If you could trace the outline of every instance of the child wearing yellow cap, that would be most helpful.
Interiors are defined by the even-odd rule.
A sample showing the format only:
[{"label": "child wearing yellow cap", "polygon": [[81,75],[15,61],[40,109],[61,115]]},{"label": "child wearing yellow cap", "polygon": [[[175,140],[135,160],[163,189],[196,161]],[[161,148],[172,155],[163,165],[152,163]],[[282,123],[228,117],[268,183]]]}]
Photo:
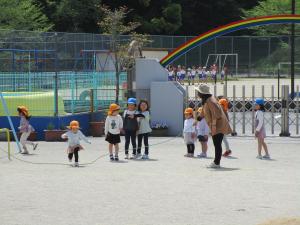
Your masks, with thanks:
[{"label": "child wearing yellow cap", "polygon": [[[119,149],[119,143],[121,142],[120,137],[121,130],[123,129],[123,122],[122,118],[119,114],[120,106],[116,104],[111,104],[109,108],[108,115],[105,122],[105,131],[106,139],[105,139],[109,144],[109,148],[110,160],[113,161],[118,161],[119,159],[118,155]],[[115,149],[115,157],[113,154],[113,146]]]},{"label": "child wearing yellow cap", "polygon": [[29,154],[28,150],[26,146],[28,144],[33,146],[33,150],[36,150],[38,144],[27,140],[31,133],[34,132],[34,128],[30,125],[29,121],[31,117],[28,110],[25,106],[19,106],[17,109],[18,112],[21,119],[20,118],[20,123],[19,130],[21,134],[20,141],[21,144],[23,148],[23,150],[22,154]]},{"label": "child wearing yellow cap", "polygon": [[185,117],[183,133],[184,139],[184,141],[187,147],[187,154],[185,154],[185,157],[194,157],[195,146],[196,134],[195,121],[193,115],[193,109],[191,108],[187,108],[184,112]]},{"label": "child wearing yellow cap", "polygon": [[68,150],[67,148],[69,162],[72,163],[72,159],[74,154],[75,160],[74,166],[79,168],[79,156],[78,152],[81,150],[83,150],[83,148],[80,143],[80,140],[84,140],[87,143],[91,144],[91,143],[84,135],[79,129],[79,122],[74,120],[75,121],[71,121],[69,126],[68,127],[69,131],[61,135],[63,136],[60,136],[64,139],[68,139]]}]

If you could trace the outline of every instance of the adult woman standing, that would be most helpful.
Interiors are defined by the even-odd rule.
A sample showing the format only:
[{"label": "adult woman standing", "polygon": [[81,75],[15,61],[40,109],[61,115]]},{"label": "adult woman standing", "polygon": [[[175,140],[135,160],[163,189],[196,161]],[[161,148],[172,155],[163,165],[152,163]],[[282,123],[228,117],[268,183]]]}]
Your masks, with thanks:
[{"label": "adult woman standing", "polygon": [[229,123],[221,107],[216,99],[211,95],[209,86],[205,84],[200,84],[198,88],[195,88],[199,97],[202,99],[203,110],[202,112],[208,125],[210,129],[215,149],[215,157],[214,161],[207,167],[212,168],[220,168],[220,163],[222,155],[222,142],[224,135],[230,134],[232,131],[230,127]]}]

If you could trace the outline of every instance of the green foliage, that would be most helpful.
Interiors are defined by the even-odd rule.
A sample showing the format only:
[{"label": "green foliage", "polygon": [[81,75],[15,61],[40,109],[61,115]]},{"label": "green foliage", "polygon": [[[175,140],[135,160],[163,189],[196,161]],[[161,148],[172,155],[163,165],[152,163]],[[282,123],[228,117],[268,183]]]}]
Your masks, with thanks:
[{"label": "green foliage", "polygon": [[1,9],[0,18],[0,29],[8,29],[23,30],[46,31],[50,30],[54,26],[42,12],[39,6],[35,5],[32,0],[0,0]]},{"label": "green foliage", "polygon": [[[263,16],[274,15],[287,14],[291,14],[291,0],[264,0],[259,2],[259,4],[255,7],[251,9],[247,10],[243,10],[244,18],[249,18]],[[258,35],[285,35],[290,34],[291,29],[291,25],[271,25],[267,26],[262,26],[253,28]],[[300,1],[296,1],[296,14],[300,14]],[[299,25],[296,25],[296,33],[300,35],[300,32]]]},{"label": "green foliage", "polygon": [[47,126],[47,130],[54,130],[55,127],[53,123],[49,123]]}]

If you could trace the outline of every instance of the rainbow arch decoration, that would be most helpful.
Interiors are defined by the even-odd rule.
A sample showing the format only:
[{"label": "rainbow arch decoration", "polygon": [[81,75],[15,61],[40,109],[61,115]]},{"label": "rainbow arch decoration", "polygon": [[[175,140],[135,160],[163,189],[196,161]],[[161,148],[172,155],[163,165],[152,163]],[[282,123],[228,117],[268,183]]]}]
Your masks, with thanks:
[{"label": "rainbow arch decoration", "polygon": [[209,41],[217,37],[239,30],[245,29],[251,27],[266,25],[275,24],[283,24],[296,23],[300,23],[300,15],[293,15],[287,14],[289,15],[279,15],[259,17],[242,20],[230,23],[226,25],[221,26],[204,33],[194,38],[183,44],[174,50],[162,59],[160,60],[160,64],[164,67],[170,64],[178,58],[196,47]]}]

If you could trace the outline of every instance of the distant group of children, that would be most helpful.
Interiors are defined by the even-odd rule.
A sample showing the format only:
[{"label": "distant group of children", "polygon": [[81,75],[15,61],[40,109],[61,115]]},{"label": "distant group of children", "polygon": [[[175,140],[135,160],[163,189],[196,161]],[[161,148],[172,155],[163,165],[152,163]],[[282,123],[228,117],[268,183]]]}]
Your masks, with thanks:
[{"label": "distant group of children", "polygon": [[[149,159],[149,136],[151,132],[149,105],[147,101],[141,100],[138,105],[136,98],[129,98],[127,104],[127,109],[124,111],[123,118],[120,114],[120,106],[116,104],[111,104],[108,113],[105,123],[105,140],[109,143],[108,147],[109,151],[109,157],[111,161],[119,161],[119,145],[121,141],[120,135],[124,131],[125,139],[125,159]],[[194,157],[196,139],[200,141],[201,147],[201,153],[197,156],[201,158],[206,158],[208,147],[207,143],[213,128],[209,126],[205,118],[205,112],[201,106],[196,112],[191,108],[185,109],[184,113],[185,117],[183,133],[184,141],[187,147],[187,152],[186,157]],[[83,134],[80,130],[79,121],[71,121],[67,132],[62,135],[62,138],[68,140],[68,145],[67,152],[69,161],[72,162],[74,154],[75,161],[74,166],[79,166],[79,151],[83,149],[80,141],[82,140],[90,144],[91,143]],[[255,114],[256,126],[255,136],[258,142],[258,159],[270,159],[268,148],[264,140],[266,136],[264,124],[264,99],[258,98],[255,102],[256,116]],[[25,106],[19,106],[17,110],[21,119],[19,129],[21,135],[20,142],[23,148],[23,154],[29,154],[27,145],[31,145],[34,151],[39,144],[27,140],[30,134],[34,129],[29,123],[30,116],[28,110]],[[227,120],[229,120],[227,111],[229,103],[226,98],[221,98],[218,102],[226,116]],[[225,151],[222,156],[228,157],[232,152],[225,134],[222,142],[225,144]],[[144,142],[145,151],[143,155],[141,154],[142,142]],[[133,155],[129,156],[129,148],[131,142]],[[262,148],[266,152],[262,157]],[[138,144],[135,143],[137,138]]]},{"label": "distant group of children", "polygon": [[193,66],[186,69],[186,67],[181,65],[175,66],[168,66],[167,71],[168,69],[168,80],[171,81],[178,81],[182,84],[187,79],[188,83],[194,85],[197,79],[197,77],[199,82],[206,82],[210,80],[214,81],[217,77],[217,74],[220,74],[221,81],[223,82],[225,78],[225,74],[229,72],[226,66],[224,66],[219,72],[219,68],[214,64],[212,65],[207,67],[203,66]]},{"label": "distant group of children", "polygon": [[[186,157],[194,157],[195,143],[198,138],[201,145],[201,153],[197,156],[200,158],[206,158],[207,156],[209,133],[210,135],[210,129],[204,117],[203,107],[200,107],[196,112],[191,108],[187,108],[184,113],[185,117],[184,128],[183,132],[184,134],[184,140],[187,147],[187,152]],[[228,101],[224,98],[219,99],[219,103],[228,120],[229,120],[228,113]],[[228,140],[224,134],[223,142],[225,146],[225,151],[223,154],[224,157],[228,157],[232,152],[229,146]]]},{"label": "distant group of children", "polygon": [[[183,133],[185,143],[187,147],[187,153],[184,155],[187,157],[194,157],[195,145],[196,140],[198,139],[201,145],[201,153],[197,156],[200,158],[207,158],[208,142],[209,134],[211,133],[211,129],[205,119],[203,109],[201,106],[196,112],[191,108],[186,108],[184,112],[185,117]],[[265,142],[266,135],[264,123],[264,100],[261,98],[257,98],[255,101],[255,112],[256,110],[255,119],[255,136],[258,142],[258,152],[257,159],[270,159],[270,156],[267,145]],[[229,121],[228,111],[229,101],[225,98],[221,98],[218,102],[222,109],[228,121]],[[225,151],[223,154],[224,157],[228,157],[232,154],[232,150],[230,148],[229,143],[225,134],[222,140],[225,146]],[[265,154],[262,156],[262,149],[264,149]],[[213,165],[215,167],[219,165]]]}]

